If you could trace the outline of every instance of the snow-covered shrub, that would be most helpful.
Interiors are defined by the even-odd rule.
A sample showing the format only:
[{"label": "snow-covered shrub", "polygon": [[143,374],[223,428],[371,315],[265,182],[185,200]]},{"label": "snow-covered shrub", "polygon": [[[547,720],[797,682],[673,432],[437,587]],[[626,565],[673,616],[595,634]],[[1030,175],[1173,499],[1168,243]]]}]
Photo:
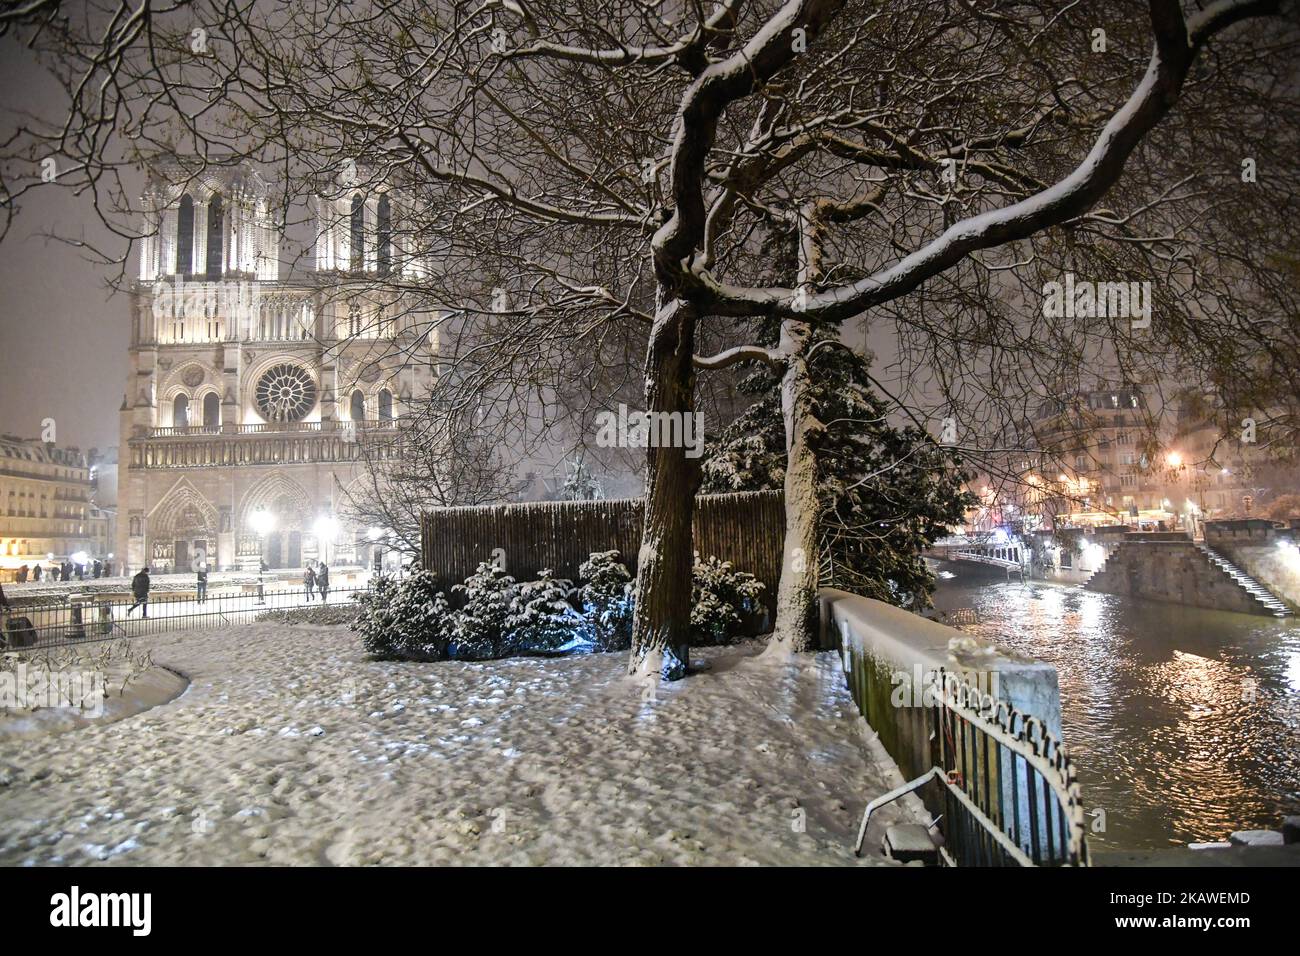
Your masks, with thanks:
[{"label": "snow-covered shrub", "polygon": [[509,655],[515,651],[507,623],[518,588],[515,579],[493,563],[481,562],[474,574],[452,589],[465,603],[453,614],[452,641],[452,656],[465,659],[491,659]]},{"label": "snow-covered shrub", "polygon": [[446,658],[455,620],[445,595],[437,589],[435,580],[429,572],[421,570],[398,582],[386,577],[379,577],[370,590],[357,596],[360,612],[350,627],[361,635],[365,649],[373,656],[417,660],[438,660]]},{"label": "snow-covered shrub", "polygon": [[592,644],[590,629],[586,621],[567,600],[572,583],[567,580],[554,578],[552,569],[540,571],[539,579],[519,584],[505,624],[510,646],[519,651],[553,652],[579,645]]},{"label": "snow-covered shrub", "polygon": [[596,647],[601,651],[630,648],[633,611],[631,575],[627,568],[619,559],[619,551],[592,552],[579,569],[580,579],[584,582],[580,591],[583,614],[590,626]]},{"label": "snow-covered shrub", "polygon": [[697,552],[693,569],[691,622],[694,639],[702,644],[723,644],[731,638],[742,621],[742,615],[756,611],[764,585],[748,573],[732,571],[732,564],[712,557],[702,561]]}]

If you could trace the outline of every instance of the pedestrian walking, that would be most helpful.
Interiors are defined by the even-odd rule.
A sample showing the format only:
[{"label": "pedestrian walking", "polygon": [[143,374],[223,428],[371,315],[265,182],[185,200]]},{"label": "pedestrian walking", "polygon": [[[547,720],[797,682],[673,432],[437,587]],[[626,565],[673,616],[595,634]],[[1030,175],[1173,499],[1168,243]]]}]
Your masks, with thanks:
[{"label": "pedestrian walking", "polygon": [[200,566],[196,571],[197,603],[205,603],[206,599],[206,592],[208,580],[208,572],[205,566]]},{"label": "pedestrian walking", "polygon": [[330,583],[328,566],[323,562],[321,562],[316,572],[315,579],[316,586],[321,598],[322,602],[327,602]]},{"label": "pedestrian walking", "polygon": [[148,603],[151,580],[150,582],[149,567],[144,567],[132,578],[131,587],[135,601],[127,611],[128,618],[137,606],[143,608],[142,617],[147,618]]},{"label": "pedestrian walking", "polygon": [[316,574],[309,563],[305,569],[303,580],[307,600],[312,601],[314,590],[316,583]]}]

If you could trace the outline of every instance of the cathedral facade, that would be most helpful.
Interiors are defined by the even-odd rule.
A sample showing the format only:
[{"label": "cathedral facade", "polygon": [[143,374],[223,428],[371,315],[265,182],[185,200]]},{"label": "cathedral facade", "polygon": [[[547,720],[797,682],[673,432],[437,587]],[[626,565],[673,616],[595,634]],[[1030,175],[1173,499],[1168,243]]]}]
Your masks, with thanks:
[{"label": "cathedral facade", "polygon": [[337,195],[317,198],[313,212],[316,226],[312,268],[297,271],[284,268],[272,188],[253,168],[234,166],[191,175],[164,169],[151,180],[143,199],[148,219],[131,300],[130,366],[122,411],[117,552],[133,570],[148,565],[156,570],[235,569],[300,567],[314,559],[342,565],[368,562],[370,544],[384,530],[355,527],[347,517],[347,500],[365,487],[365,438],[397,429],[413,397],[426,393],[436,371],[437,343],[425,314],[386,290],[397,282],[417,278],[425,264],[402,245],[396,225],[398,198],[383,188],[341,186]]}]

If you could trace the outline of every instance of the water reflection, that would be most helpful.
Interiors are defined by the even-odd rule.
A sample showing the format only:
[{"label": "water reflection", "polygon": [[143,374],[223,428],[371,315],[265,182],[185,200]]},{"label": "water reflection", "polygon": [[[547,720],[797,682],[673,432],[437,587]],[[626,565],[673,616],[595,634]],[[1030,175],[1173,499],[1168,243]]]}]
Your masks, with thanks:
[{"label": "water reflection", "polygon": [[1106,809],[1107,830],[1092,839],[1119,847],[1154,847],[1225,838],[1233,829],[1278,828],[1282,815],[1300,813],[1300,623],[1296,621],[1193,609],[1050,585],[990,582],[961,574],[941,582],[935,599],[939,608],[978,607],[982,623],[968,630],[1056,665],[1060,676],[1064,736],[1077,763],[1087,805]]}]

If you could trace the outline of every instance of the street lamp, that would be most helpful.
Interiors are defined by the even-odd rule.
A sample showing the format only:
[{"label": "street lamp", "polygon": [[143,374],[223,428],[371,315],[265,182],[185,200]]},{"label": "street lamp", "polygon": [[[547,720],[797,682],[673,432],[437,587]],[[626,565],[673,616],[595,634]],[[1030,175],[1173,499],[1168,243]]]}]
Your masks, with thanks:
[{"label": "street lamp", "polygon": [[275,514],[260,506],[250,514],[250,524],[259,539],[258,590],[258,599],[256,603],[265,604],[263,575],[265,542],[265,536],[274,529],[276,523]]},{"label": "street lamp", "polygon": [[314,528],[318,541],[322,546],[322,560],[328,565],[329,557],[328,546],[334,540],[338,530],[338,522],[333,516],[326,514],[319,517],[315,523]]},{"label": "street lamp", "polygon": [[385,534],[385,530],[380,527],[373,526],[368,528],[366,535],[370,545],[370,553],[369,557],[371,572],[376,575],[382,574],[383,554],[383,549],[380,543]]}]

